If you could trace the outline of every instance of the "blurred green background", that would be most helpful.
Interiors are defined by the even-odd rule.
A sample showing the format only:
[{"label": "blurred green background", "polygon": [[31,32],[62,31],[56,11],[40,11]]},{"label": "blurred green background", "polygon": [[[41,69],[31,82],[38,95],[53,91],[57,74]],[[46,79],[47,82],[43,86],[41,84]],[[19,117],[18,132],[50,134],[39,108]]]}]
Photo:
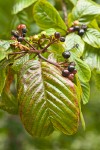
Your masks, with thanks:
[{"label": "blurred green background", "polygon": [[[82,104],[82,108],[83,112],[86,123],[86,128],[85,132],[82,128],[81,124],[80,124],[78,132],[74,135],[70,136],[67,136],[57,131],[56,131],[50,136],[46,138],[32,138],[24,129],[20,121],[19,117],[11,115],[1,110],[0,111],[0,150],[100,150],[100,102],[99,97],[100,99],[100,94],[99,89],[96,88],[94,78],[92,78],[90,83],[91,85],[91,94],[90,99],[88,104],[83,106]],[[9,39],[11,35],[10,34],[12,29],[15,29],[17,25],[21,23],[25,23],[27,25],[28,29],[28,34],[30,35],[38,33],[41,29],[35,24],[32,13],[33,6],[31,6],[18,13],[17,15],[12,15],[12,11],[13,7],[17,0],[6,0],[4,1],[0,0],[0,39]],[[61,8],[61,0],[49,0],[57,9],[62,15]],[[69,2],[68,4],[68,8],[70,11],[73,7]],[[99,3],[100,3],[100,0],[95,1]]]}]

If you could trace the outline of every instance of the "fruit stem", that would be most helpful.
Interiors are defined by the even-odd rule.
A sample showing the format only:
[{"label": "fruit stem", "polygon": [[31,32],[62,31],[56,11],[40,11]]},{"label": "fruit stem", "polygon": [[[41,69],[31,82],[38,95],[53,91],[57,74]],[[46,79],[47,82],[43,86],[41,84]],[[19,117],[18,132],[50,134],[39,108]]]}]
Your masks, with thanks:
[{"label": "fruit stem", "polygon": [[60,68],[59,64],[50,60],[47,59],[40,54],[38,54],[39,58],[40,58],[49,63],[54,65],[55,66]]}]

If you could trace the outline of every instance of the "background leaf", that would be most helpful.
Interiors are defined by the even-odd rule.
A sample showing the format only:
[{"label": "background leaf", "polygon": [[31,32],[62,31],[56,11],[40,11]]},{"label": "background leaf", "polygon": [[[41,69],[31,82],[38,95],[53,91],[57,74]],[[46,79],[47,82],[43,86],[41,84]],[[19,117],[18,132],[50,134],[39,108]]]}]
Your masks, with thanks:
[{"label": "background leaf", "polygon": [[78,20],[83,23],[84,22],[88,23],[92,20],[98,15],[100,15],[100,5],[96,3],[91,0],[79,0],[77,3],[77,4],[73,10],[72,12],[73,18],[74,20]]},{"label": "background leaf", "polygon": [[96,48],[100,48],[100,31],[97,30],[92,28],[88,28],[87,31],[87,33],[86,31],[83,37],[83,40],[88,44]]},{"label": "background leaf", "polygon": [[20,76],[19,77],[18,96],[19,108],[21,119],[27,131],[33,136],[46,136],[53,132],[54,128],[59,130],[66,134],[72,134],[76,132],[78,126],[79,120],[79,109],[78,102],[79,100],[77,96],[77,89],[75,85],[69,80],[61,76],[61,73],[59,69],[45,62],[41,63],[40,62],[31,60],[26,63],[25,64],[21,70]]},{"label": "background leaf", "polygon": [[25,8],[29,7],[31,5],[37,1],[38,0],[16,0],[16,3],[14,4],[12,13],[15,14],[16,14],[21,11]]},{"label": "background leaf", "polygon": [[39,0],[35,5],[33,11],[34,18],[36,22],[42,29],[46,29],[53,28],[57,31],[61,32],[62,34],[66,34],[67,27],[66,26],[64,22],[61,18],[57,10],[48,2],[43,0]]},{"label": "background leaf", "polygon": [[87,44],[86,43],[84,55],[83,57],[85,62],[90,66],[91,70],[95,70],[94,69],[100,72],[100,50],[91,46]]},{"label": "background leaf", "polygon": [[84,82],[86,83],[81,83],[82,89],[82,98],[83,104],[84,104],[88,103],[90,95],[90,87],[89,83]]},{"label": "background leaf", "polygon": [[79,79],[83,82],[88,82],[90,79],[91,75],[91,71],[88,65],[83,61],[76,56],[74,55],[72,55],[73,59],[74,60],[76,64],[76,68],[78,72],[77,71]]}]

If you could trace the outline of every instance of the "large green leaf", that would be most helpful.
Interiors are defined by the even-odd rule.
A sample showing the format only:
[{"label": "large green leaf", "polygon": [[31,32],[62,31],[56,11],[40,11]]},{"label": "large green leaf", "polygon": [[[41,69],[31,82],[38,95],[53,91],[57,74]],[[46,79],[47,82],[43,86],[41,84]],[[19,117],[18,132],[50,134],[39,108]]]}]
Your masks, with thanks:
[{"label": "large green leaf", "polygon": [[76,64],[76,68],[78,72],[78,76],[81,81],[84,82],[88,82],[90,79],[91,75],[91,71],[88,65],[83,61],[75,55],[72,54],[73,59],[71,60],[74,60]]},{"label": "large green leaf", "polygon": [[84,82],[81,83],[82,89],[82,98],[83,104],[84,104],[88,103],[90,95],[90,86],[88,82],[82,83]]},{"label": "large green leaf", "polygon": [[[82,56],[84,49],[84,43],[82,39],[81,40],[80,36],[76,35],[78,34],[72,33],[68,35],[67,34],[65,44],[66,50],[68,50],[72,49],[74,50],[70,50],[78,56],[78,57]],[[79,46],[75,46],[77,47],[73,49],[73,48],[76,44]]]},{"label": "large green leaf", "polygon": [[48,2],[44,0],[39,0],[35,5],[33,11],[34,18],[36,22],[42,29],[46,29],[53,28],[62,33],[62,34],[66,34],[67,27],[66,27],[65,23],[64,23],[56,9]]},{"label": "large green leaf", "polygon": [[83,37],[83,40],[90,45],[96,48],[100,48],[100,31],[97,30],[92,28],[89,28],[87,31],[87,33],[86,31]]},{"label": "large green leaf", "polygon": [[57,129],[68,135],[74,134],[77,130],[77,129],[79,122],[79,101],[77,93],[77,88],[74,83],[73,83],[68,79],[61,76],[61,72],[59,69],[52,65],[45,62],[40,63],[39,61],[35,61],[31,60],[26,63],[23,66],[19,75],[19,79],[18,84],[19,84],[18,89],[18,99],[20,116],[23,123],[27,131],[33,136],[46,136],[53,132],[54,129]]},{"label": "large green leaf", "polygon": [[94,17],[97,17],[95,16],[100,15],[100,5],[96,3],[91,0],[79,0],[77,3],[77,4],[73,10],[72,13],[74,21],[75,20],[79,20],[80,22],[84,22],[88,23],[90,21],[94,19]]},{"label": "large green leaf", "polygon": [[29,7],[31,5],[37,1],[38,0],[16,0],[16,3],[14,4],[12,13],[15,14],[16,14],[21,11],[25,8]]}]

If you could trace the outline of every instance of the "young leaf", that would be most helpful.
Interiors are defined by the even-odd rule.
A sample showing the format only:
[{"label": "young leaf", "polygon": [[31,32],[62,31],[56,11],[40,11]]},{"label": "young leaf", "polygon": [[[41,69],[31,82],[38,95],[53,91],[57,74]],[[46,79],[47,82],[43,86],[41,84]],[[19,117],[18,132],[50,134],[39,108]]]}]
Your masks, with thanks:
[{"label": "young leaf", "polygon": [[48,2],[43,0],[39,0],[35,5],[33,11],[34,18],[36,22],[42,29],[46,29],[53,28],[57,31],[61,32],[62,34],[66,34],[67,27],[66,26],[59,14],[55,8]]},{"label": "young leaf", "polygon": [[16,14],[23,10],[23,9],[28,7],[37,1],[38,0],[16,0],[16,3],[14,4],[12,13],[15,14]]},{"label": "young leaf", "polygon": [[100,15],[100,5],[96,3],[91,0],[79,0],[77,3],[77,4],[73,10],[72,13],[74,21],[75,20],[79,20],[80,22],[84,22],[88,23],[92,20],[98,15]]},{"label": "young leaf", "polygon": [[84,104],[88,103],[90,94],[90,86],[88,82],[82,83],[84,82],[81,83],[82,89],[82,98],[83,104]]},{"label": "young leaf", "polygon": [[[83,53],[84,49],[84,43],[82,39],[81,40],[80,36],[76,35],[78,34],[72,33],[68,35],[67,34],[65,44],[66,50],[68,50],[72,49],[74,50],[70,50],[77,55],[79,57],[81,57]],[[79,46],[75,46],[77,47],[73,49],[73,48],[76,44]]]},{"label": "young leaf", "polygon": [[87,33],[86,31],[83,37],[83,40],[88,44],[96,48],[100,48],[100,31],[97,30],[92,28],[88,28],[90,29],[87,29]]},{"label": "young leaf", "polygon": [[83,61],[76,56],[74,55],[72,55],[73,59],[74,60],[76,64],[76,68],[78,72],[78,76],[81,81],[84,82],[88,82],[90,79],[91,75],[91,71],[88,65]]},{"label": "young leaf", "polygon": [[74,83],[72,83],[69,79],[62,77],[61,72],[59,69],[52,65],[45,62],[40,63],[39,61],[35,61],[31,60],[26,63],[23,66],[19,75],[18,86],[18,99],[20,116],[23,123],[27,131],[33,136],[46,136],[53,132],[54,128],[59,130],[64,133],[68,135],[74,134],[77,130],[77,129],[79,122],[79,105],[78,103],[79,101],[77,93],[77,88]]}]

